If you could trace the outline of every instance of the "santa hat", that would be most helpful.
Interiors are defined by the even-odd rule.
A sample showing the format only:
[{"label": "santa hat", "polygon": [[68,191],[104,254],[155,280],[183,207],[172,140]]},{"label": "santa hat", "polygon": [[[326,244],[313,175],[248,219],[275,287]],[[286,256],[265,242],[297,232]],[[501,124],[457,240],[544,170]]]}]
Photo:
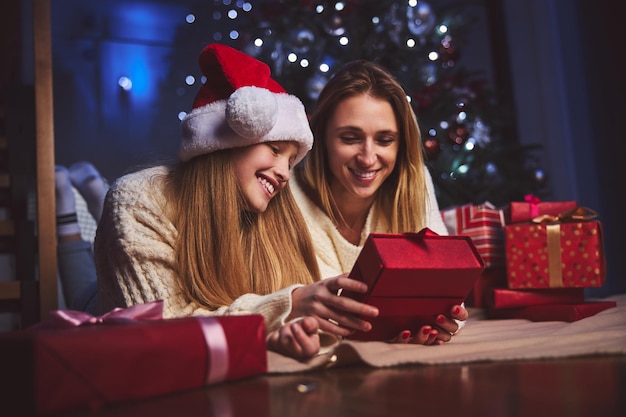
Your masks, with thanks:
[{"label": "santa hat", "polygon": [[182,122],[182,138],[178,157],[184,162],[198,155],[210,153],[218,150],[245,146],[272,141],[294,141],[298,143],[299,149],[295,163],[299,162],[312,147],[313,139],[304,107],[298,98],[289,94],[274,80],[270,76],[270,69],[266,64],[230,47],[219,44],[210,44],[203,49],[199,58],[200,69],[207,79],[195,97],[192,111],[186,115]]}]

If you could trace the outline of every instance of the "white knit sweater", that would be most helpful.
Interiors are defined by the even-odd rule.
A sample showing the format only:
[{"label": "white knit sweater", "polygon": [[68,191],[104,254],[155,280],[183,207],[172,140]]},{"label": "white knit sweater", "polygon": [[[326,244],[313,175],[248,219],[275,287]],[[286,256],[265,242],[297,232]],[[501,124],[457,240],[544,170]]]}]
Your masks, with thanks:
[{"label": "white knit sweater", "polygon": [[177,288],[177,269],[175,265],[174,247],[178,232],[166,214],[163,178],[167,171],[166,167],[161,166],[147,169],[121,177],[112,186],[107,196],[102,217],[95,240],[95,256],[98,279],[97,312],[101,314],[117,307],[125,307],[136,304],[159,300],[164,300],[164,318],[209,315],[262,314],[265,318],[267,332],[279,327],[292,310],[291,293],[296,286],[292,286],[268,295],[246,294],[235,300],[231,305],[209,310],[193,302],[187,302]]},{"label": "white knit sweater", "polygon": [[[302,212],[312,237],[322,278],[333,277],[346,272],[350,272],[369,234],[373,232],[386,232],[375,218],[374,208],[370,209],[361,236],[360,245],[355,245],[346,240],[339,232],[331,220],[303,191],[293,175],[289,185]],[[441,216],[435,194],[433,182],[428,169],[424,166],[428,191],[428,200],[415,203],[424,205],[427,215],[427,224],[430,229],[441,235],[448,235],[447,230]]]}]

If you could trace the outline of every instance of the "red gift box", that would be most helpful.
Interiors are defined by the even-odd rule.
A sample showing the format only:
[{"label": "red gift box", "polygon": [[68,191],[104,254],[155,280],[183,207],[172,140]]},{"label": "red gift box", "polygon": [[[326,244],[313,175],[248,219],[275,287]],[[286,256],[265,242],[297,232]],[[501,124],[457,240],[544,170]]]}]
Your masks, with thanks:
[{"label": "red gift box", "polygon": [[606,267],[601,222],[588,219],[596,217],[596,213],[585,208],[578,208],[557,218],[547,218],[548,222],[539,219],[540,223],[519,223],[505,226],[505,247],[507,262],[507,279],[509,288],[526,288],[601,287],[606,277]]},{"label": "red gift box", "polygon": [[562,213],[575,209],[578,205],[576,201],[540,201],[540,199],[534,196],[530,195],[525,197],[525,202],[510,202],[504,211],[506,224],[509,224],[529,221],[538,216],[545,215],[557,216]]},{"label": "red gift box", "polygon": [[259,315],[206,317],[146,321],[129,321],[63,328],[43,328],[10,333],[0,336],[0,359],[2,374],[0,387],[9,401],[3,401],[3,410],[9,409],[25,413],[42,413],[99,408],[105,405],[183,391],[219,382],[249,377],[267,372],[267,360],[264,318]]},{"label": "red gift box", "polygon": [[494,319],[524,319],[537,322],[544,321],[558,321],[571,322],[580,320],[584,318],[592,316],[602,311],[616,306],[616,302],[612,301],[599,301],[597,302],[591,302],[576,304],[552,304],[528,306],[527,307],[506,309],[488,309],[487,313],[489,318]]},{"label": "red gift box", "polygon": [[344,291],[342,294],[379,308],[379,316],[369,320],[374,328],[368,332],[357,332],[349,338],[361,340],[388,340],[398,336],[401,331],[409,330],[415,333],[425,324],[435,324],[435,317],[440,314],[449,315],[451,307],[463,302],[484,269],[484,263],[469,237],[465,236],[440,236],[426,228],[418,233],[390,234],[370,234],[349,276],[364,282],[368,285],[368,292],[364,294],[357,294]]},{"label": "red gift box", "polygon": [[487,268],[504,266],[504,253],[503,228],[505,223],[503,210],[497,208],[487,201],[485,203],[478,205],[469,204],[450,209],[442,210],[441,214],[449,234],[469,236],[472,240],[476,248],[483,259]]},{"label": "red gift box", "polygon": [[517,308],[536,305],[557,304],[576,304],[584,302],[584,288],[558,288],[530,290],[520,290],[501,288],[490,288],[486,294],[485,304],[487,308]]}]

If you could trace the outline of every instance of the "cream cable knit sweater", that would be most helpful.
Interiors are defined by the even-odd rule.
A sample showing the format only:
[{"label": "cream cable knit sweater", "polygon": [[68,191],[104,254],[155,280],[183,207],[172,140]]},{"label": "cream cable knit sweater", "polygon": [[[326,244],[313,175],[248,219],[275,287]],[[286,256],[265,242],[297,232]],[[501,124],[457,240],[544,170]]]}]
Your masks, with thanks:
[{"label": "cream cable knit sweater", "polygon": [[268,332],[279,327],[291,311],[291,293],[296,286],[292,286],[268,295],[246,294],[238,298],[230,305],[211,310],[185,300],[175,284],[177,278],[174,257],[174,246],[178,232],[166,214],[163,181],[167,168],[162,166],[147,169],[121,177],[112,186],[107,196],[100,225],[95,239],[95,256],[98,279],[97,312],[101,314],[117,307],[125,307],[136,304],[159,300],[164,300],[164,318],[193,316],[250,314],[260,314],[264,316]]},{"label": "cream cable knit sweater", "polygon": [[[339,232],[332,222],[313,201],[306,196],[296,179],[292,176],[290,187],[307,223],[314,245],[322,278],[333,277],[346,272],[350,272],[363,246],[368,235],[372,232],[384,232],[378,221],[375,220],[374,208],[371,209],[367,217],[365,225],[361,235],[361,243],[357,246],[347,241]],[[441,235],[448,235],[447,230],[441,216],[435,194],[433,182],[428,169],[424,166],[428,191],[428,200],[424,202],[416,202],[416,204],[423,204],[427,214],[427,224],[430,229]]]}]

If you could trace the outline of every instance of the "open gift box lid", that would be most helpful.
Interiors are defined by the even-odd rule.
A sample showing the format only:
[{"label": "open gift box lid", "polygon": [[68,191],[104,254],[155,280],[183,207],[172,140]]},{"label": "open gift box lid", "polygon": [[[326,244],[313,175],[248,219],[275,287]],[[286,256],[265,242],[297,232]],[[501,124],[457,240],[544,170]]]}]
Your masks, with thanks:
[{"label": "open gift box lid", "polygon": [[390,234],[374,233],[370,234],[350,274],[351,278],[363,281],[368,285],[368,293],[362,294],[345,291],[341,294],[353,298],[358,301],[378,307],[380,312],[377,318],[368,320],[374,325],[370,332],[358,332],[349,338],[364,340],[386,340],[394,337],[404,330],[409,330],[414,334],[424,324],[436,325],[435,317],[440,314],[448,315],[452,306],[463,302],[484,270],[485,266],[470,237],[458,235],[440,236],[427,228],[417,233]]}]

